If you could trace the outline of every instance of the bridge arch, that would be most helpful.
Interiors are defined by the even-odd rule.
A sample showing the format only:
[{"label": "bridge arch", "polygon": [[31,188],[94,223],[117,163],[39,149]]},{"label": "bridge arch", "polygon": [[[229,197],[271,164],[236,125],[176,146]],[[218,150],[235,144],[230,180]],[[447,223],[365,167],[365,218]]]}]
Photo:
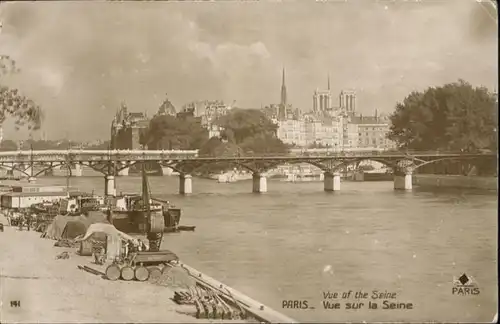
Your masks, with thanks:
[{"label": "bridge arch", "polygon": [[393,162],[371,157],[367,157],[365,158],[361,157],[359,158],[354,158],[347,160],[337,160],[338,163],[332,163],[335,165],[328,165],[329,161],[336,162],[335,158],[327,159],[321,159],[317,161],[312,161],[308,159],[287,160],[283,160],[274,163],[266,169],[270,170],[279,166],[287,164],[291,165],[298,164],[302,163],[311,165],[316,167],[320,169],[325,172],[337,172],[343,168],[349,165],[366,161],[371,161],[380,163],[394,169],[395,163]]},{"label": "bridge arch", "polygon": [[32,176],[25,171],[28,169],[24,170],[20,169],[19,166],[20,165],[15,165],[11,166],[2,164],[1,166],[0,164],[0,168],[10,171],[17,171],[28,177]]},{"label": "bridge arch", "polygon": [[424,166],[444,161],[465,161],[463,160],[471,161],[478,160],[482,157],[474,156],[457,156],[455,157],[445,157],[428,161],[420,160],[418,161],[422,163],[420,163],[415,165],[414,169],[412,170],[416,170]]},{"label": "bridge arch", "polygon": [[397,161],[389,161],[382,159],[370,157],[362,157],[358,158],[355,158],[351,160],[344,161],[337,166],[332,171],[337,172],[346,167],[350,165],[360,163],[366,161],[370,161],[379,163],[388,167],[392,169],[395,169],[397,165]]},{"label": "bridge arch", "polygon": [[176,167],[176,164],[171,164],[167,162],[159,161],[134,161],[129,163],[128,163],[122,167],[118,168],[116,168],[117,173],[118,172],[127,168],[129,168],[133,166],[139,165],[143,163],[155,163],[159,166],[162,167],[166,167],[170,168],[174,171],[180,173],[186,173],[180,169]]},{"label": "bridge arch", "polygon": [[[206,161],[197,166],[196,166],[190,171],[194,172],[204,167],[211,165],[222,163],[233,166],[240,167],[252,173],[258,173],[258,170],[255,169],[249,166],[242,162],[236,161],[224,160],[220,161],[215,160],[211,161]],[[181,171],[181,173],[185,173],[183,172]]]}]

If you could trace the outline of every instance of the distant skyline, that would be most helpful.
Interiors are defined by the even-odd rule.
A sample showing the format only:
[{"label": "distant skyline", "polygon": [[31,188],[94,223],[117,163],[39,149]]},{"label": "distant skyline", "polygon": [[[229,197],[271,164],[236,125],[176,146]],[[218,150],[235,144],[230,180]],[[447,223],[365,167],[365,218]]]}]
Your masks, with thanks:
[{"label": "distant skyline", "polygon": [[[413,91],[463,79],[475,86],[485,86],[492,90],[497,88],[497,34],[496,11],[491,5],[473,0],[413,1],[385,1],[367,0],[362,1],[228,2],[12,2],[0,4],[0,21],[4,25],[0,34],[0,54],[10,55],[23,71],[5,81],[39,103],[47,115],[43,129],[49,139],[68,137],[77,140],[109,139],[111,121],[123,100],[131,111],[147,111],[150,116],[155,113],[167,92],[176,109],[193,100],[219,99],[242,108],[256,108],[280,101],[282,69],[286,69],[287,102],[305,111],[312,109],[312,96],[315,89],[326,89],[329,74],[334,104],[341,89],[354,89],[357,93],[357,110],[365,114],[392,112],[396,103]],[[4,139],[27,137],[26,131],[15,133],[11,123],[4,124]]]}]

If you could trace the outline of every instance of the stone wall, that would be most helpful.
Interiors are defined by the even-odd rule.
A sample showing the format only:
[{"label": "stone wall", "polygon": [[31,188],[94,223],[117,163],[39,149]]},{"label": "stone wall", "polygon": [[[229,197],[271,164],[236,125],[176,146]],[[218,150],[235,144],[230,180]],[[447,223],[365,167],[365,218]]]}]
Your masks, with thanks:
[{"label": "stone wall", "polygon": [[417,174],[413,175],[413,179],[412,181],[414,186],[427,187],[438,187],[461,188],[483,189],[488,190],[498,190],[498,178],[496,177],[463,176],[455,175],[427,175]]}]

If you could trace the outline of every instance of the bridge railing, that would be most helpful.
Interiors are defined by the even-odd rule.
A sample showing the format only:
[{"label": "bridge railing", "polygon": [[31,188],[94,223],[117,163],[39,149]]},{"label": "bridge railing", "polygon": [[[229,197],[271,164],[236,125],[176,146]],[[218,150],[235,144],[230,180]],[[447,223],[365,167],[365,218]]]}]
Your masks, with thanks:
[{"label": "bridge railing", "polygon": [[6,163],[11,162],[28,162],[32,160],[42,162],[63,162],[69,160],[92,161],[114,161],[118,162],[135,161],[149,161],[173,159],[178,160],[203,159],[224,159],[253,158],[257,159],[262,158],[266,159],[293,158],[312,158],[337,157],[341,158],[350,157],[377,156],[397,157],[408,156],[423,157],[427,156],[431,157],[442,156],[476,156],[480,155],[493,156],[497,153],[483,151],[479,153],[434,151],[419,151],[377,150],[357,152],[349,152],[339,151],[333,152],[325,151],[320,153],[316,151],[312,154],[308,151],[289,153],[257,153],[227,156],[198,155],[198,150],[183,151],[179,150],[69,150],[27,150],[22,151],[0,152],[0,162]]}]

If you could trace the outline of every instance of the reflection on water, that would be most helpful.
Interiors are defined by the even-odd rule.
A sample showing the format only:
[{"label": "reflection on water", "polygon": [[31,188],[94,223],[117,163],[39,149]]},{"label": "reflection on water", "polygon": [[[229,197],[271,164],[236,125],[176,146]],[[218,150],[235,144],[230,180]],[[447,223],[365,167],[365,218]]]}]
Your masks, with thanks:
[{"label": "reflection on water", "polygon": [[[194,195],[187,197],[177,196],[178,182],[176,177],[152,177],[150,181],[154,196],[169,199],[183,211],[182,225],[196,225],[196,233],[185,232],[166,235],[163,247],[174,250],[187,263],[226,283],[260,301],[301,321],[332,322],[357,321],[491,321],[496,310],[497,300],[496,252],[497,248],[497,194],[467,190],[427,191],[416,189],[410,192],[394,192],[391,182],[343,182],[340,192],[324,193],[320,182],[293,183],[269,181],[267,194],[251,194],[251,182],[223,184],[201,179],[193,179]],[[323,310],[323,292],[370,291],[375,290],[397,292],[396,302],[410,302],[414,304],[414,310],[371,310],[365,307],[359,310]],[[474,277],[482,293],[476,296],[452,296],[453,278],[464,273]],[[71,185],[86,190],[103,191],[104,181],[101,177],[71,178]],[[122,177],[117,179],[118,192],[140,191],[140,178]],[[306,300],[317,309],[302,310],[282,309],[282,300]],[[67,183],[64,178],[40,178],[38,182]]]}]

